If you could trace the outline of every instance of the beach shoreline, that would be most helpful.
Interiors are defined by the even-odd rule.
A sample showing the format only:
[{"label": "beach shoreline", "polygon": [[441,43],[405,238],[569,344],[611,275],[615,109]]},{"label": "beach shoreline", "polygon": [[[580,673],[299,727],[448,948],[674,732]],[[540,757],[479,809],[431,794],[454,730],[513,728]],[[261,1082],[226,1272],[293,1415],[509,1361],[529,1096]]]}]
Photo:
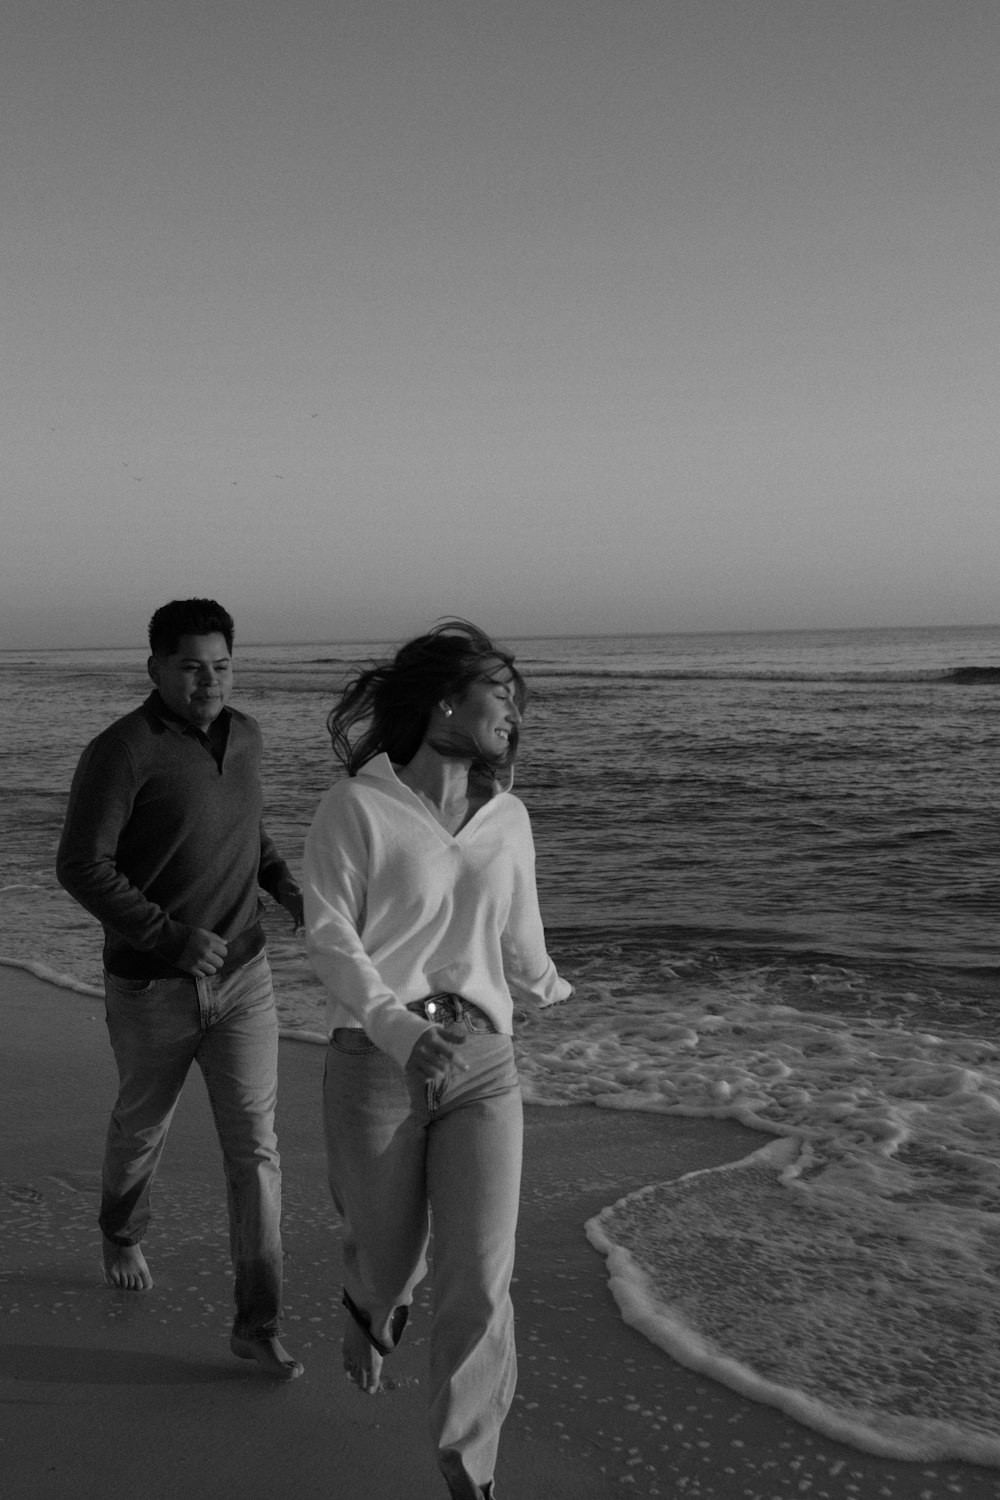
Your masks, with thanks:
[{"label": "beach shoreline", "polygon": [[[0,1073],[0,1139],[6,1164],[0,1202],[3,1242],[0,1383],[7,1419],[0,1455],[11,1500],[87,1500],[135,1491],[148,1500],[171,1500],[195,1487],[219,1496],[365,1494],[373,1499],[441,1493],[425,1430],[426,1299],[420,1291],[407,1341],[393,1360],[394,1392],[371,1399],[354,1392],[339,1370],[338,1231],[326,1189],[318,1109],[323,1050],[287,1037],[281,1044],[278,1127],[284,1167],[288,1312],[285,1340],[307,1367],[302,1381],[273,1386],[228,1356],[229,1283],[221,1170],[203,1087],[192,1077],[181,1100],[161,1169],[148,1254],[157,1284],[144,1296],[110,1292],[99,1283],[96,1210],[101,1142],[115,1087],[99,998],[61,989],[23,968],[0,967],[0,1005],[5,1037]],[[592,1500],[618,1494],[766,1500],[812,1488],[836,1499],[876,1493],[911,1500],[947,1495],[994,1496],[996,1473],[970,1465],[879,1460],[837,1443],[681,1367],[623,1322],[608,1289],[606,1266],[587,1242],[583,1224],[607,1204],[649,1182],[739,1159],[761,1144],[760,1136],[726,1121],[675,1118],[579,1106],[527,1109],[525,1174],[515,1289],[520,1363],[519,1391],[501,1443],[497,1493],[521,1500]]]}]

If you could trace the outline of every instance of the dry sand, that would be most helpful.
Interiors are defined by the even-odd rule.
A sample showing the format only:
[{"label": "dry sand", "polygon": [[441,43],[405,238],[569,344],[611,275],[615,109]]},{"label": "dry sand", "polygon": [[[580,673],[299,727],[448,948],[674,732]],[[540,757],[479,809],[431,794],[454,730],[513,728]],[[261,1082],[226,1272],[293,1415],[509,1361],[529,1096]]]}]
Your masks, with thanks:
[{"label": "dry sand", "polygon": [[[422,1298],[391,1368],[397,1389],[370,1399],[353,1390],[339,1369],[338,1234],[325,1185],[318,1110],[323,1049],[291,1040],[282,1042],[279,1129],[285,1179],[286,1343],[307,1365],[302,1380],[276,1385],[227,1352],[230,1294],[221,1167],[200,1075],[193,1074],[179,1107],[160,1172],[147,1253],[156,1283],[149,1294],[114,1293],[101,1286],[96,1211],[102,1136],[116,1085],[99,1001],[53,987],[20,970],[0,968],[0,1402],[0,1493],[8,1500],[301,1500],[445,1500],[423,1423],[427,1320]],[[1000,1474],[966,1465],[925,1465],[876,1460],[821,1437],[680,1367],[622,1322],[607,1288],[604,1262],[588,1245],[582,1224],[602,1207],[643,1184],[743,1156],[761,1139],[732,1125],[577,1108],[529,1110],[516,1298],[520,1360],[519,1392],[501,1443],[497,1500],[599,1500],[613,1496],[666,1496],[700,1500],[777,1500],[782,1497],[942,1500],[958,1495],[997,1500]]]}]

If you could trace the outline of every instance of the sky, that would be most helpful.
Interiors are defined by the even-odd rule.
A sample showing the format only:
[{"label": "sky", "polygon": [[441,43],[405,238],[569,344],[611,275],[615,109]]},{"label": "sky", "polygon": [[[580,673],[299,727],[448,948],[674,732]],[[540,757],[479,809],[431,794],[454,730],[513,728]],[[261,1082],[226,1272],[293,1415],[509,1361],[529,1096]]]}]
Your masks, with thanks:
[{"label": "sky", "polygon": [[229,607],[243,641],[397,639],[455,613],[504,635],[995,623],[1000,617],[1000,273],[1000,6],[989,0],[128,0],[6,0],[0,25],[0,431],[4,512],[0,573],[0,646],[141,645],[149,613],[167,598],[212,595]]}]

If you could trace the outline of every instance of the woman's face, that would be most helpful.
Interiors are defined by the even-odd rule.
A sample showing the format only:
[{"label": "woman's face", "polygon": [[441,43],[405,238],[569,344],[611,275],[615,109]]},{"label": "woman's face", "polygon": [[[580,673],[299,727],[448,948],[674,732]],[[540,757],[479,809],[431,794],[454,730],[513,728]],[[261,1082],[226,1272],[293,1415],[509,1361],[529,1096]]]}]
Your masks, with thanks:
[{"label": "woman's face", "polygon": [[481,755],[488,761],[503,759],[510,749],[512,733],[522,722],[522,715],[516,703],[516,687],[510,669],[499,663],[496,668],[474,681],[461,697],[449,701],[453,712],[447,724],[450,732],[473,741]]}]

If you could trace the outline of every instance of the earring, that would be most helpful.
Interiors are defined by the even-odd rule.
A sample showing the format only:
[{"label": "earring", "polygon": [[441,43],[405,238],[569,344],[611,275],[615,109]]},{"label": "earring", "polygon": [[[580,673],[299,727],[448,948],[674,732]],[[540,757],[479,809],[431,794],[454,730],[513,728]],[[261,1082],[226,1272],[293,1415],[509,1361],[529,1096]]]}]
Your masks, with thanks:
[{"label": "earring", "polygon": [[443,705],[443,712],[446,717],[451,717],[453,713],[452,708],[448,705]]}]

